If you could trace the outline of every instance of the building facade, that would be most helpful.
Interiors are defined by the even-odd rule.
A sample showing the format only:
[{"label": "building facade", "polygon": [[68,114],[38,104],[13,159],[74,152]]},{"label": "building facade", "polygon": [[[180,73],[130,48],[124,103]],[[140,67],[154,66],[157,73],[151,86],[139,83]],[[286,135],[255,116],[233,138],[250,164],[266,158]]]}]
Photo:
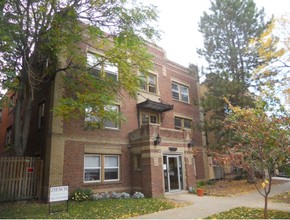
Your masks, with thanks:
[{"label": "building facade", "polygon": [[[196,179],[206,179],[206,163],[207,156],[204,150],[202,134],[196,127],[200,123],[199,96],[199,81],[197,67],[186,68],[167,59],[165,51],[157,46],[148,45],[149,51],[153,54],[154,69],[147,75],[143,75],[144,81],[141,87],[136,100],[130,99],[128,94],[123,94],[123,98],[115,106],[111,106],[113,110],[121,112],[125,117],[127,121],[119,123],[107,121],[103,129],[87,129],[84,125],[85,121],[94,120],[89,117],[81,117],[77,119],[66,120],[56,115],[53,109],[58,103],[65,91],[61,73],[57,74],[53,80],[47,82],[35,97],[33,109],[33,116],[26,155],[39,157],[44,160],[43,197],[47,198],[50,186],[68,185],[71,192],[78,188],[90,188],[95,192],[115,191],[128,192],[140,191],[150,197],[157,197],[165,193],[186,190],[195,184]],[[191,153],[193,147],[200,149],[196,154]],[[116,70],[110,70],[110,74],[118,74]],[[85,52],[90,53],[89,48],[84,48]]]}]

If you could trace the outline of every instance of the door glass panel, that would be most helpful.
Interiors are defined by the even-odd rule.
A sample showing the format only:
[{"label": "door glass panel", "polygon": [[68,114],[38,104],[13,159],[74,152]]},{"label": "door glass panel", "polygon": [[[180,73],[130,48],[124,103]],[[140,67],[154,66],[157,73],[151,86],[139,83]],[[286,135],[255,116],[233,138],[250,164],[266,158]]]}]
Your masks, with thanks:
[{"label": "door glass panel", "polygon": [[175,190],[179,189],[179,183],[178,176],[179,178],[178,162],[176,157],[169,157],[168,161],[170,170],[169,169],[170,185],[170,190]]}]

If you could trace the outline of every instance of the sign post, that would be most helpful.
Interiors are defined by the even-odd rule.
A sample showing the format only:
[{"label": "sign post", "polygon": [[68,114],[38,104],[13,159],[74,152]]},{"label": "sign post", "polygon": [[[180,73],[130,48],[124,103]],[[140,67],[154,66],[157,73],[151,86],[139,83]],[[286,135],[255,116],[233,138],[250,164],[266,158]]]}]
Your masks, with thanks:
[{"label": "sign post", "polygon": [[[49,205],[49,214],[54,213],[51,210],[51,203],[55,202],[59,202],[66,201],[67,205],[66,206],[66,213],[68,210],[68,186],[53,186],[55,187],[50,187]],[[56,210],[59,211],[64,211],[62,210]]]}]

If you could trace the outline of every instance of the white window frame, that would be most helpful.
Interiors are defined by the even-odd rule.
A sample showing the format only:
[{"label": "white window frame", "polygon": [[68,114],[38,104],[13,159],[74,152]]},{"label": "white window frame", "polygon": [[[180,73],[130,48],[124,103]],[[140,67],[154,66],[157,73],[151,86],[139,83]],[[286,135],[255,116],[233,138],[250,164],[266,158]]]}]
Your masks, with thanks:
[{"label": "white window frame", "polygon": [[[101,167],[102,161],[101,155],[96,155],[86,154],[88,155],[84,155],[84,165],[83,176],[83,180],[85,183],[92,182],[101,182],[102,178],[102,171]],[[99,170],[100,176],[99,175],[99,180],[86,180],[85,177],[86,173],[86,169],[89,170]],[[100,162],[99,166],[91,167],[86,167],[85,164],[85,158],[88,157],[99,157],[99,164]]]},{"label": "white window frame", "polygon": [[[175,82],[172,82],[172,97],[175,101],[176,100],[186,103],[189,103],[189,87],[185,85]],[[178,94],[178,98],[173,95],[173,93]],[[173,85],[177,86],[177,89],[173,88]],[[185,101],[183,98],[183,97],[187,97]],[[187,90],[186,91],[185,93],[183,89]]]},{"label": "white window frame", "polygon": [[[115,182],[120,180],[120,155],[113,155],[107,154],[103,155],[99,154],[85,154],[84,157],[83,177],[83,182],[86,183],[92,183],[111,182]],[[86,175],[86,170],[99,170],[99,173],[100,175],[98,180],[87,180],[85,179]],[[85,165],[85,161],[87,157],[98,157],[99,159],[99,166],[94,166],[86,167]],[[106,169],[117,169],[117,173],[118,177],[117,179],[105,179],[106,177]],[[117,158],[117,166],[105,166],[106,162],[106,158],[109,158],[107,157],[112,157]]]},{"label": "white window frame", "polygon": [[[120,157],[117,155],[105,155],[103,156],[104,158],[104,169],[103,167],[104,172],[103,170],[104,176],[104,182],[117,181],[121,180],[120,179]],[[106,179],[106,169],[117,169],[118,178],[116,179]],[[112,157],[117,158],[117,167],[111,166],[113,167],[108,166],[107,168],[105,165],[106,161],[106,157],[107,159],[108,157]]]}]

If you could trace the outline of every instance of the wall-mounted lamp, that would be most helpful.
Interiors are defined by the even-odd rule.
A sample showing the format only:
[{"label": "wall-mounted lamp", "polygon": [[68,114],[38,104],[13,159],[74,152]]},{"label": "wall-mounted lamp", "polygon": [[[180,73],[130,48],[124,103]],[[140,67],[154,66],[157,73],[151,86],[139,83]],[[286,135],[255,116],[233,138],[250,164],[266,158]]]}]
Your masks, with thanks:
[{"label": "wall-mounted lamp", "polygon": [[190,142],[188,144],[188,148],[190,148],[194,147],[195,143],[194,140],[190,140]]},{"label": "wall-mounted lamp", "polygon": [[154,139],[154,144],[155,146],[160,144],[161,142],[161,138],[158,133],[155,140]]}]

